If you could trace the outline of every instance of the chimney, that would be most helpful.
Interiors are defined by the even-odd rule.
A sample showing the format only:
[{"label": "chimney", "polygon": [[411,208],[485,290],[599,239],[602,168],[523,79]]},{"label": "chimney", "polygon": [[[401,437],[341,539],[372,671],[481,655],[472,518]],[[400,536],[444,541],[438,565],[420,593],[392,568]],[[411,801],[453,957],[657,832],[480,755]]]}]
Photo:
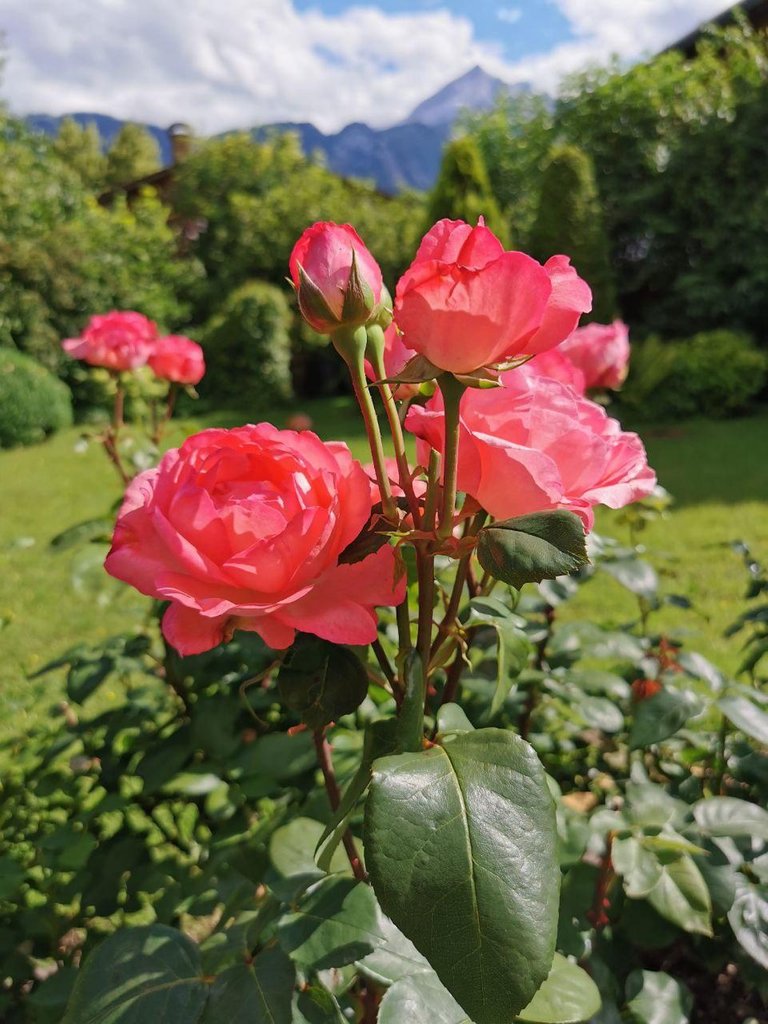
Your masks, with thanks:
[{"label": "chimney", "polygon": [[172,165],[176,165],[184,161],[190,153],[192,144],[192,131],[189,125],[182,123],[174,123],[168,129],[167,133],[170,141]]}]

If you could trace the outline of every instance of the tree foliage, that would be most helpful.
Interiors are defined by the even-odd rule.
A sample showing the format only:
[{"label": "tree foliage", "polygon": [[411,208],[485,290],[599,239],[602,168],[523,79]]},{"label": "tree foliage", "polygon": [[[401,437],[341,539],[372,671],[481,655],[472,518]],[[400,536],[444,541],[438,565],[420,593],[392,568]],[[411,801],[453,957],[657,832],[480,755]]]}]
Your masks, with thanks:
[{"label": "tree foliage", "polygon": [[156,141],[145,127],[127,121],[121,128],[107,153],[106,181],[109,185],[123,185],[152,173],[160,169],[161,159],[159,147]]},{"label": "tree foliage", "polygon": [[464,220],[474,225],[480,216],[484,217],[487,225],[505,242],[507,234],[506,224],[492,189],[481,151],[472,137],[467,135],[451,141],[445,146],[438,178],[428,200],[425,230],[437,221],[443,218]]},{"label": "tree foliage", "polygon": [[538,208],[529,243],[530,253],[543,262],[556,253],[568,254],[580,275],[589,283],[593,293],[593,306],[591,318],[599,322],[609,322],[616,314],[615,286],[610,264],[608,240],[604,230],[601,210],[591,161],[584,151],[573,145],[560,145],[552,149],[543,170]]},{"label": "tree foliage", "polygon": [[85,185],[95,191],[104,185],[107,169],[107,157],[102,153],[101,140],[97,126],[92,122],[82,126],[70,117],[64,117],[60,124],[58,134],[53,143],[53,150],[63,163],[75,170]]}]

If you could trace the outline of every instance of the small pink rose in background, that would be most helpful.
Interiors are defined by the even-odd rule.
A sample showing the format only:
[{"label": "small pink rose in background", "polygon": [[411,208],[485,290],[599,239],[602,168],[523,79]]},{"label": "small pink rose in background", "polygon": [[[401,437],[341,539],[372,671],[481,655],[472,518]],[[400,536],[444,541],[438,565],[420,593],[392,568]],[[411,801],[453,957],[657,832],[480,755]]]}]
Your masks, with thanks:
[{"label": "small pink rose in background", "polygon": [[394,550],[389,544],[357,563],[339,565],[339,557],[371,517],[371,487],[366,473],[343,443],[325,443],[310,432],[281,431],[267,423],[228,430],[208,429],[187,439],[181,447],[167,452],[158,466],[137,476],[128,487],[106,563],[107,572],[147,595],[172,602],[161,623],[166,640],[183,655],[201,653],[228,639],[236,628],[257,632],[272,649],[288,648],[298,629],[337,643],[365,645],[376,639],[376,606],[398,604],[404,597],[405,580],[399,572]]},{"label": "small pink rose in background", "polygon": [[[396,377],[406,364],[417,353],[405,345],[401,336],[393,323],[384,332],[385,344],[383,359],[387,378]],[[419,384],[390,384],[395,399],[402,400],[415,397],[419,392]],[[377,377],[370,362],[366,359],[365,368],[367,378],[371,381],[375,381]]]},{"label": "small pink rose in background", "polygon": [[74,358],[83,360],[91,365],[102,367],[118,372],[131,370],[146,364],[152,351],[157,335],[156,325],[142,314],[132,311],[114,311],[91,317],[80,337],[64,340],[61,345],[65,352]]},{"label": "small pink rose in background", "polygon": [[157,378],[187,385],[196,385],[203,378],[205,371],[204,353],[200,345],[185,336],[171,335],[157,338],[148,359],[148,364]]},{"label": "small pink rose in background", "polygon": [[567,257],[555,256],[544,266],[522,252],[506,252],[498,238],[481,222],[474,228],[462,221],[440,220],[425,236],[413,262],[397,284],[395,303],[395,321],[402,332],[404,344],[444,370],[461,374],[520,355],[553,348],[573,330],[581,314],[591,309],[591,291],[571,267]]},{"label": "small pink rose in background", "polygon": [[586,383],[583,371],[574,365],[562,352],[562,346],[536,355],[525,365],[529,371],[543,377],[553,379],[572,388],[580,395],[584,395],[586,391]]},{"label": "small pink rose in background", "polygon": [[[657,478],[648,465],[645,450],[637,434],[626,432],[600,406],[578,395],[572,388],[553,379],[540,376],[526,365],[501,375],[503,387],[490,390],[468,390],[462,399],[458,473],[458,488],[475,498],[492,516],[502,519],[547,509],[564,508],[579,514],[589,530],[593,524],[593,505],[620,508],[652,492]],[[405,424],[421,441],[417,450],[423,463],[430,447],[442,452],[444,434],[442,397],[437,393],[425,407],[411,407]]]},{"label": "small pink rose in background", "polygon": [[293,248],[289,263],[291,278],[296,290],[302,315],[312,328],[320,333],[330,333],[346,321],[343,308],[354,256],[360,280],[368,295],[353,322],[364,323],[381,298],[383,285],[381,269],[355,230],[351,225],[319,222],[305,230]]},{"label": "small pink rose in background", "polygon": [[627,375],[630,356],[630,345],[627,325],[620,320],[616,320],[611,324],[590,323],[575,330],[562,344],[559,350],[584,374],[586,389],[599,388],[615,389],[621,386]]},{"label": "small pink rose in background", "polygon": [[313,427],[313,422],[311,418],[307,413],[302,412],[298,412],[291,415],[286,422],[286,428],[295,431],[302,431],[309,430]]}]

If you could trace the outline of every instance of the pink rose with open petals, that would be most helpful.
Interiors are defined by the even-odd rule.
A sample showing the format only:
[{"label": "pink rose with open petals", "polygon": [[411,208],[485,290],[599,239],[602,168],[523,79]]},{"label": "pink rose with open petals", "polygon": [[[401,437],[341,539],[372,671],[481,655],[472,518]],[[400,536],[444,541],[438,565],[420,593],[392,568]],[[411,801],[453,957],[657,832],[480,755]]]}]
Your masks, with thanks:
[{"label": "pink rose with open petals", "polygon": [[[592,505],[601,504],[617,509],[651,493],[657,479],[649,467],[642,442],[637,434],[625,432],[600,406],[578,395],[571,387],[531,371],[527,365],[501,375],[503,387],[490,390],[468,390],[462,398],[458,474],[458,489],[471,495],[494,517],[504,519],[541,510],[563,508],[579,514],[588,530],[593,524]],[[419,456],[423,462],[430,447],[442,452],[444,434],[442,397],[437,393],[424,408],[411,407],[405,425],[421,440]]]},{"label": "pink rose with open petals", "polygon": [[83,360],[91,365],[103,367],[117,372],[131,370],[146,364],[152,351],[157,334],[156,324],[140,313],[131,311],[114,311],[109,313],[92,316],[80,337],[62,341],[62,349],[74,358]]},{"label": "pink rose with open petals", "polygon": [[563,354],[562,345],[557,348],[551,349],[537,355],[529,362],[525,364],[529,372],[558,381],[573,388],[580,395],[584,395],[586,391],[586,383],[583,371],[576,366]]},{"label": "pink rose with open petals", "polygon": [[148,360],[149,367],[158,378],[181,384],[196,385],[205,374],[205,365],[203,351],[200,345],[185,336],[168,335],[157,339]]},{"label": "pink rose with open petals", "polygon": [[463,221],[439,220],[423,239],[414,261],[397,284],[394,319],[403,334],[404,344],[444,370],[461,374],[520,355],[539,352],[557,345],[574,329],[581,314],[591,309],[591,292],[564,256],[554,256],[544,266],[522,252],[506,252],[498,238],[482,223],[473,228]]},{"label": "pink rose with open petals", "polygon": [[371,516],[371,487],[365,472],[343,443],[323,443],[313,432],[282,431],[266,423],[228,430],[210,429],[188,438],[180,448],[166,452],[158,467],[138,475],[128,487],[106,563],[107,571],[145,594],[172,602],[161,623],[166,640],[183,655],[205,652],[229,638],[235,629],[255,631],[275,650],[290,646],[298,629],[334,642],[363,645],[376,639],[376,606],[398,604],[406,589],[390,545],[354,564],[339,563],[339,555],[356,538]]},{"label": "pink rose with open petals", "polygon": [[[331,333],[343,324],[354,326],[365,323],[381,299],[383,282],[379,266],[352,225],[318,222],[305,230],[293,248],[289,262],[291,278],[296,289],[300,310],[308,324],[319,333]],[[360,290],[351,289],[353,257],[356,265]]]},{"label": "pink rose with open petals", "polygon": [[627,325],[620,320],[616,320],[611,324],[591,323],[577,329],[562,343],[559,350],[584,374],[586,388],[604,388],[615,389],[621,386],[627,376],[630,354],[630,347]]}]

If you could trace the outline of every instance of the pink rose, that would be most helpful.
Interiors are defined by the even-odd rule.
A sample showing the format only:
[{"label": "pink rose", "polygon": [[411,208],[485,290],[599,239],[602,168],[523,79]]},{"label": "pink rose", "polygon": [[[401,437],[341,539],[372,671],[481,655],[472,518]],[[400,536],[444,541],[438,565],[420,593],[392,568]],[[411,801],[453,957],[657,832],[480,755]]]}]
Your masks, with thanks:
[{"label": "pink rose", "polygon": [[553,379],[571,387],[580,395],[584,395],[586,390],[585,376],[582,370],[577,367],[563,354],[562,345],[557,348],[546,351],[535,356],[530,362],[525,364],[529,371],[543,377]]},{"label": "pink rose", "polygon": [[182,384],[195,385],[201,380],[205,372],[205,365],[203,351],[200,345],[185,336],[168,335],[157,339],[148,360],[149,367],[158,378]]},{"label": "pink rose", "polygon": [[577,329],[561,344],[560,350],[584,375],[587,388],[606,388],[615,389],[621,386],[627,376],[630,354],[630,347],[627,325],[620,320],[616,320],[611,324],[603,324],[591,323]]},{"label": "pink rose", "polygon": [[180,448],[166,452],[158,467],[138,475],[128,487],[106,563],[107,571],[145,594],[172,602],[161,623],[165,637],[182,655],[199,653],[222,643],[237,629],[256,631],[271,648],[284,649],[291,644],[298,629],[334,642],[363,645],[376,639],[376,606],[398,604],[404,597],[405,580],[399,574],[393,548],[388,545],[357,563],[339,565],[339,556],[367,523],[371,514],[370,480],[343,443],[323,443],[314,433],[282,431],[266,423],[228,430],[210,429],[188,438]]},{"label": "pink rose", "polygon": [[[355,326],[366,322],[381,298],[383,283],[379,266],[355,230],[348,224],[339,225],[331,222],[318,222],[305,230],[293,248],[289,263],[291,277],[297,293],[301,313],[312,328],[320,333],[330,333],[343,324]],[[360,293],[355,293],[351,276],[354,255],[361,288]]]},{"label": "pink rose", "polygon": [[[651,493],[657,478],[648,465],[643,445],[637,434],[627,432],[598,405],[582,397],[567,385],[541,376],[524,366],[501,375],[502,388],[487,390],[468,389],[462,400],[458,474],[458,489],[472,495],[492,516],[502,519],[546,509],[563,508],[579,513],[588,530],[593,522],[592,506],[600,503],[617,509]],[[405,425],[421,440],[418,456],[423,463],[430,447],[442,452],[444,433],[441,395],[436,394],[425,407],[411,407]]]},{"label": "pink rose", "polygon": [[[402,337],[392,323],[385,331],[384,365],[387,378],[396,377],[407,363],[416,353],[404,344]],[[419,392],[419,384],[414,384],[403,383],[390,385],[395,399],[402,400],[415,397]],[[378,379],[370,362],[366,360],[365,367],[367,376],[370,381],[374,381]]]},{"label": "pink rose", "polygon": [[404,344],[444,370],[461,374],[523,354],[528,354],[554,347],[574,329],[582,312],[591,309],[591,291],[570,266],[567,257],[555,256],[544,266],[521,252],[505,252],[500,241],[481,223],[474,228],[462,221],[440,220],[425,236],[414,260],[396,286],[395,321],[403,333]]},{"label": "pink rose", "polygon": [[71,357],[83,360],[91,365],[104,367],[113,371],[127,371],[145,365],[151,353],[157,334],[156,325],[140,313],[131,311],[115,311],[91,317],[80,337],[62,341],[62,347]]}]

